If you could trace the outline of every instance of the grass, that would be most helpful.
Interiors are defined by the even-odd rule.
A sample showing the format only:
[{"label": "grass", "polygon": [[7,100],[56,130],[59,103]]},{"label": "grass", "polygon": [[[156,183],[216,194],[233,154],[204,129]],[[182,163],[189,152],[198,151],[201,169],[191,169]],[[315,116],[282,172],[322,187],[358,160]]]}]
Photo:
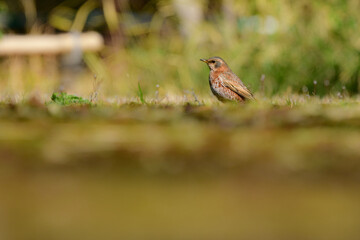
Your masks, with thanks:
[{"label": "grass", "polygon": [[66,93],[62,92],[63,93],[53,93],[51,97],[52,102],[58,104],[66,106],[69,105],[87,105],[92,103],[88,100],[74,95],[70,95]]},{"label": "grass", "polygon": [[144,97],[144,95],[140,85],[140,83],[138,83],[138,95],[140,100],[142,104],[146,104]]}]

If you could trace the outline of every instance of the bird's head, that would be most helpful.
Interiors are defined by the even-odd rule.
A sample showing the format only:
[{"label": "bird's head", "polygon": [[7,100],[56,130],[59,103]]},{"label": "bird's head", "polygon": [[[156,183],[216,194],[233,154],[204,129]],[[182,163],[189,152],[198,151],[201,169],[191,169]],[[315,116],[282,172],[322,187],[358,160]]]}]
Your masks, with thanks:
[{"label": "bird's head", "polygon": [[200,61],[205,62],[211,70],[218,70],[226,68],[228,68],[227,64],[226,63],[222,58],[218,57],[212,57],[208,59],[200,59]]}]

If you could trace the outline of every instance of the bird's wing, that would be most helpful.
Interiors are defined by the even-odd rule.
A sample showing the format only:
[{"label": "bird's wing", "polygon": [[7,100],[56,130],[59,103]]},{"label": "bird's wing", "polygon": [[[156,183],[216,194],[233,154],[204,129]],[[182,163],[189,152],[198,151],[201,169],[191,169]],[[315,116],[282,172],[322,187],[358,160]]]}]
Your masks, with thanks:
[{"label": "bird's wing", "polygon": [[231,75],[229,74],[221,74],[220,76],[222,80],[223,86],[228,88],[237,94],[241,97],[247,99],[254,99],[254,97],[252,93],[246,87],[237,76],[233,73]]}]

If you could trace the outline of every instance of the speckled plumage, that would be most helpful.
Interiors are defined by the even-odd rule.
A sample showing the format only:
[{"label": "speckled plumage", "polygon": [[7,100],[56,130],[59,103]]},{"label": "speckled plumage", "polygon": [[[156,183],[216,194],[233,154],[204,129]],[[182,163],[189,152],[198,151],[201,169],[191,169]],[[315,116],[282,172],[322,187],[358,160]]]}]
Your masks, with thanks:
[{"label": "speckled plumage", "polygon": [[210,86],[212,92],[219,100],[223,102],[228,101],[234,101],[243,102],[249,99],[254,99],[253,95],[236,75],[228,66],[224,60],[219,57],[214,57],[207,59],[200,59],[204,62],[209,66],[210,70],[209,80]]}]

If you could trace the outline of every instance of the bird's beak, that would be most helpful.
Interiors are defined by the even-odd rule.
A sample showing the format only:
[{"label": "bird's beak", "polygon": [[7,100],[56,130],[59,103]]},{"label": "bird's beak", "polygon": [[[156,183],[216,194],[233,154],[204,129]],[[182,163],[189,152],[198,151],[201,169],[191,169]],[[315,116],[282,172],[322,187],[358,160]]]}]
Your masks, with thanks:
[{"label": "bird's beak", "polygon": [[209,62],[205,59],[200,59],[200,61],[207,63]]}]

